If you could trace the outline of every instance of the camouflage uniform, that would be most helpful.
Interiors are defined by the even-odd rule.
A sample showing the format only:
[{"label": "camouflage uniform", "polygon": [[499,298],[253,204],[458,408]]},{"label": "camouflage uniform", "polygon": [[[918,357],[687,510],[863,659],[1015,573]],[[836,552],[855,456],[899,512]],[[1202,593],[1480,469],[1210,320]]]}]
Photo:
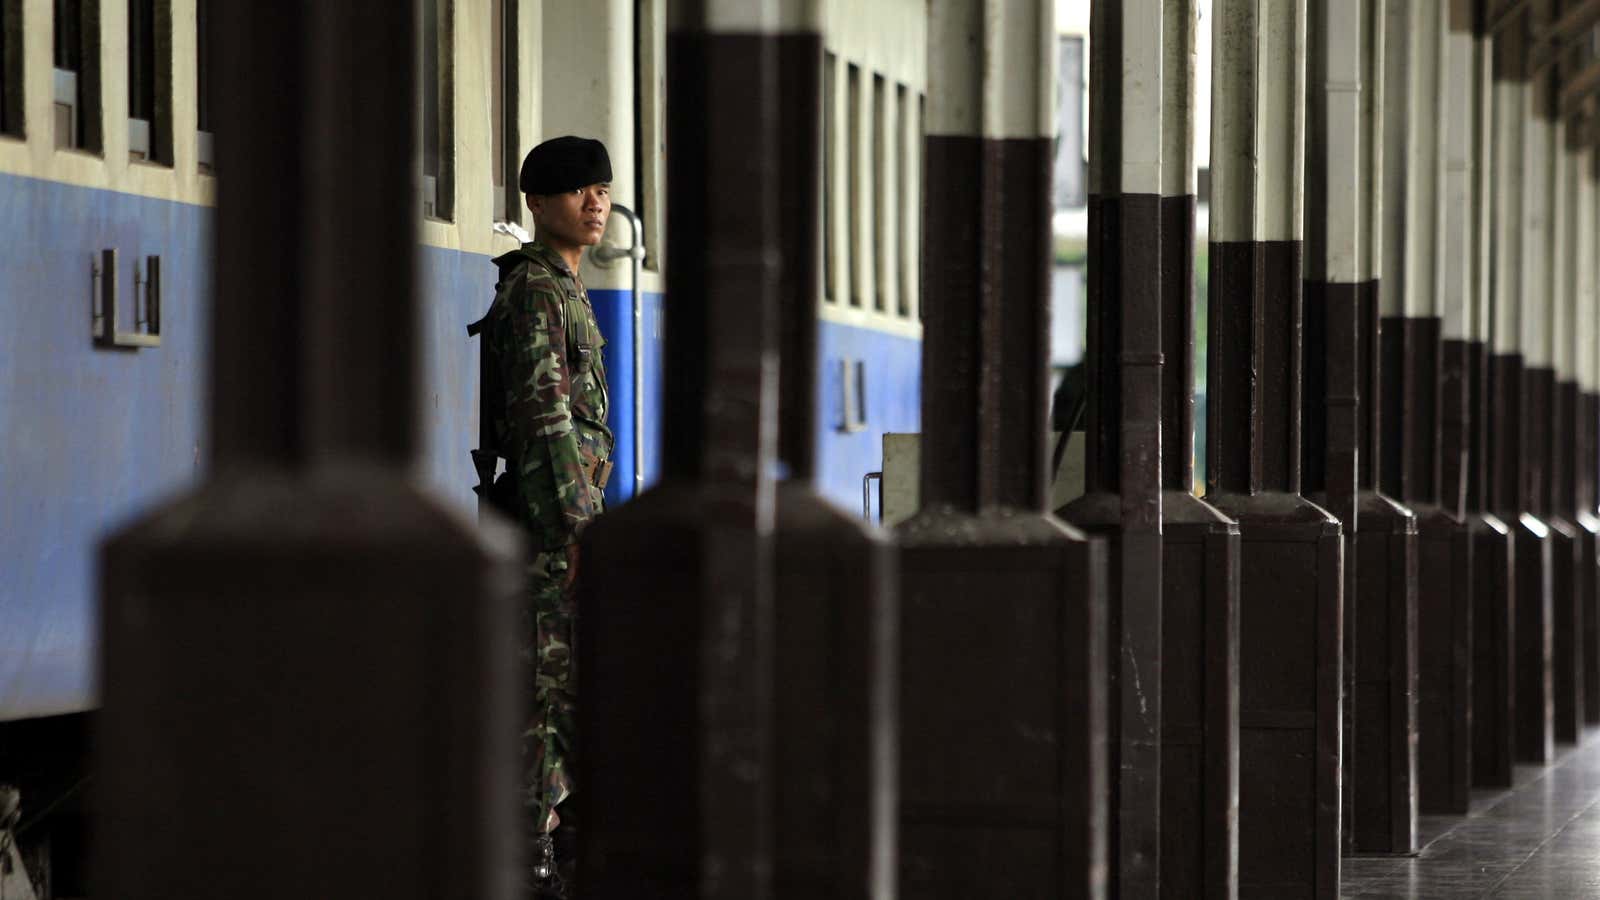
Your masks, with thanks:
[{"label": "camouflage uniform", "polygon": [[614,440],[606,424],[609,400],[601,349],[604,345],[587,294],[561,256],[536,241],[494,260],[501,274],[495,300],[485,320],[485,334],[505,399],[495,425],[495,437],[515,477],[516,491],[508,497],[513,513],[529,531],[535,552],[529,565],[524,624],[524,660],[531,670],[534,691],[523,741],[526,797],[533,833],[548,833],[560,820],[555,807],[571,793],[576,752],[574,720],[577,688],[573,649],[576,625],[573,599],[563,586],[568,570],[566,551],[583,525],[603,510],[603,494],[594,483],[596,467],[608,464]]}]

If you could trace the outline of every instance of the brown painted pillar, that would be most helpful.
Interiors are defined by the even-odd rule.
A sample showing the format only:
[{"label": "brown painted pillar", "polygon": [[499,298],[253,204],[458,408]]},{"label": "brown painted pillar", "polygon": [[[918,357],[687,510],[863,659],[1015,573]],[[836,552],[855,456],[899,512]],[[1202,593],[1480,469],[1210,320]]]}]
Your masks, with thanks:
[{"label": "brown painted pillar", "polygon": [[1304,0],[1220,0],[1214,5],[1209,345],[1208,502],[1239,523],[1241,534],[1240,633],[1240,879],[1240,896],[1335,898],[1338,892],[1340,815],[1339,758],[1343,555],[1340,522],[1301,496],[1301,284],[1306,6]]},{"label": "brown painted pillar", "polygon": [[925,193],[923,438],[920,513],[896,529],[901,549],[901,733],[900,892],[922,898],[1103,897],[1106,873],[1105,658],[1106,548],[1045,513],[1050,168],[1055,54],[1054,0],[952,0],[930,5]]},{"label": "brown painted pillar", "polygon": [[[664,387],[664,473],[660,484],[585,531],[579,601],[580,731],[588,777],[577,790],[584,898],[690,897],[759,900],[774,896],[778,838],[777,741],[783,708],[778,705],[773,540],[776,309],[786,247],[779,214],[785,170],[801,163],[780,149],[783,117],[779,96],[783,33],[776,29],[776,2],[673,6],[668,35],[668,241],[674,250],[667,286],[666,352],[674,373]],[[737,192],[711,188],[738,183]]]},{"label": "brown painted pillar", "polygon": [[1494,212],[1510,185],[1500,181],[1503,100],[1516,100],[1518,88],[1505,69],[1497,69],[1497,39],[1489,33],[1488,6],[1479,0],[1474,5],[1474,37],[1472,87],[1472,158],[1474,191],[1471,209],[1471,305],[1465,377],[1469,421],[1465,504],[1473,536],[1472,653],[1472,786],[1479,787],[1510,786],[1514,751],[1513,605],[1515,546],[1511,527],[1493,513],[1495,502],[1490,429],[1503,421],[1493,404],[1490,380],[1496,261],[1508,259],[1508,248],[1495,239],[1512,226],[1495,218]]},{"label": "brown painted pillar", "polygon": [[1577,197],[1589,167],[1587,157],[1579,153],[1575,128],[1570,135],[1565,117],[1556,118],[1552,152],[1556,166],[1551,181],[1549,300],[1547,308],[1549,359],[1554,378],[1548,423],[1547,490],[1547,519],[1552,529],[1552,681],[1553,727],[1557,743],[1578,743],[1583,727],[1583,599],[1585,550],[1593,566],[1593,536],[1579,521],[1575,479],[1578,399],[1575,358],[1577,274],[1574,235],[1577,228]]},{"label": "brown painted pillar", "polygon": [[[376,0],[343,3],[244,4],[211,21],[213,47],[231,65],[218,69],[218,131],[219,184],[211,361],[212,470],[202,488],[125,528],[104,547],[102,599],[102,710],[97,725],[96,895],[110,897],[515,897],[520,883],[516,744],[520,690],[515,646],[516,541],[505,527],[490,526],[483,538],[459,511],[443,509],[407,477],[416,448],[414,243],[404,224],[416,221],[411,92],[415,20]],[[401,223],[397,240],[353,240],[341,224],[353,220]]]},{"label": "brown painted pillar", "polygon": [[1418,474],[1403,496],[1419,517],[1417,746],[1419,810],[1431,813],[1467,814],[1470,804],[1471,766],[1471,647],[1473,596],[1472,532],[1465,513],[1468,412],[1466,377],[1468,325],[1472,300],[1473,82],[1474,60],[1473,4],[1468,0],[1454,0],[1442,6],[1425,39],[1438,41],[1434,75],[1423,79],[1431,84],[1434,105],[1417,111],[1435,124],[1419,131],[1432,134],[1421,166],[1432,170],[1435,188],[1426,223],[1407,221],[1407,227],[1432,228],[1414,248],[1419,265],[1432,268],[1431,322],[1439,327],[1440,342],[1424,341],[1425,348],[1435,349],[1436,366],[1426,367],[1411,358],[1411,391],[1424,415],[1431,411],[1432,426],[1408,429],[1406,439],[1415,438],[1413,468]]},{"label": "brown painted pillar", "polygon": [[812,486],[815,463],[817,309],[822,297],[819,236],[821,231],[823,41],[813,4],[792,0],[797,28],[776,37],[778,146],[777,160],[779,252],[778,319],[780,359],[778,457],[787,476],[776,487],[774,624],[775,630],[775,845],[774,896],[780,898],[889,898],[895,894],[897,671],[895,569],[889,546],[859,518],[821,499]]},{"label": "brown painted pillar", "polygon": [[[1167,237],[1163,194],[1169,167],[1176,176],[1193,160],[1172,132],[1192,121],[1169,122],[1167,81],[1190,82],[1195,8],[1189,0],[1112,0],[1092,6],[1090,53],[1090,182],[1086,365],[1089,400],[1086,427],[1086,495],[1058,511],[1062,520],[1108,540],[1109,562],[1107,641],[1108,679],[1109,864],[1107,892],[1111,897],[1156,898],[1160,893],[1163,642],[1161,377],[1163,373],[1162,302],[1164,291],[1163,240]],[[1174,227],[1193,220],[1178,210]],[[1166,70],[1170,60],[1180,72]]]},{"label": "brown painted pillar", "polygon": [[1415,843],[1416,516],[1393,498],[1401,496],[1401,477],[1410,467],[1411,447],[1403,428],[1406,414],[1425,415],[1432,410],[1412,410],[1414,373],[1406,364],[1406,349],[1426,350],[1425,359],[1437,364],[1437,327],[1413,327],[1414,314],[1431,296],[1431,277],[1424,277],[1418,259],[1431,256],[1433,215],[1429,206],[1436,178],[1431,120],[1421,125],[1433,106],[1438,52],[1433,30],[1437,4],[1415,5],[1388,0],[1383,4],[1381,193],[1383,214],[1372,238],[1382,278],[1376,288],[1377,330],[1369,339],[1371,355],[1363,359],[1366,437],[1361,473],[1360,516],[1347,620],[1353,730],[1344,764],[1350,814],[1347,851],[1410,853]]},{"label": "brown painted pillar", "polygon": [[[1551,221],[1557,166],[1555,83],[1551,72],[1530,76],[1521,130],[1522,167],[1520,264],[1516,305],[1517,345],[1522,361],[1517,457],[1518,490],[1526,535],[1519,538],[1518,562],[1519,584],[1516,598],[1517,684],[1517,755],[1520,762],[1547,762],[1554,756],[1553,660],[1553,622],[1556,549],[1567,543],[1558,528],[1553,535],[1549,514],[1549,417],[1554,378],[1549,351],[1548,335],[1551,286]],[[1534,0],[1524,15],[1529,34],[1538,33],[1550,20],[1550,0]]]}]

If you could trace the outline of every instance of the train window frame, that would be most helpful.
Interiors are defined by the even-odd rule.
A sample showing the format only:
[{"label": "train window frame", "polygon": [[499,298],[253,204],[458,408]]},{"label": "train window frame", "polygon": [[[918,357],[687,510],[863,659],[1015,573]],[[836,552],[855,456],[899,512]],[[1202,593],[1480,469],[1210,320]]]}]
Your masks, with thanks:
[{"label": "train window frame", "polygon": [[0,138],[26,139],[25,79],[26,75],[23,59],[24,36],[22,0],[0,0]]},{"label": "train window frame", "polygon": [[490,69],[491,175],[493,184],[492,221],[515,224],[522,223],[522,202],[518,186],[520,142],[521,50],[519,0],[490,0]]},{"label": "train window frame", "polygon": [[[58,151],[102,155],[103,146],[101,48],[102,36],[100,0],[52,0],[53,89],[55,146]],[[71,23],[72,29],[63,35],[63,20]]]},{"label": "train window frame", "polygon": [[454,223],[455,168],[454,128],[454,50],[455,0],[420,0],[415,7],[419,20],[417,103],[419,108],[418,131],[420,169],[419,208],[424,220]]},{"label": "train window frame", "polygon": [[849,247],[846,294],[850,308],[865,310],[866,277],[864,271],[869,263],[868,254],[862,252],[867,236],[866,224],[863,220],[864,193],[867,189],[865,165],[863,158],[863,118],[865,114],[862,92],[862,66],[855,62],[847,62],[845,98],[846,180],[845,202],[846,210],[846,243]]},{"label": "train window frame", "polygon": [[170,167],[173,163],[172,140],[172,67],[173,45],[171,3],[154,0],[127,0],[128,19],[127,38],[128,155],[132,162]]},{"label": "train window frame", "polygon": [[891,130],[895,115],[891,105],[887,79],[883,73],[875,72],[873,76],[872,118],[871,127],[873,182],[871,191],[874,253],[873,290],[873,312],[886,315],[892,313],[895,285],[891,279],[892,267],[899,253],[893,238],[895,212],[891,187],[898,184],[892,171],[893,161],[890,154]]},{"label": "train window frame", "polygon": [[901,108],[900,135],[900,199],[899,242],[901,251],[898,266],[900,282],[896,313],[903,319],[918,320],[921,314],[920,296],[921,210],[923,117],[926,94],[901,83],[899,90]]},{"label": "train window frame", "polygon": [[215,174],[215,135],[213,129],[213,112],[214,68],[212,56],[213,51],[209,31],[209,23],[212,13],[212,0],[195,0],[196,41],[195,64],[196,116],[195,155],[197,170],[203,174]]},{"label": "train window frame", "polygon": [[823,232],[823,300],[831,304],[838,303],[839,293],[836,286],[837,273],[841,271],[838,259],[840,252],[839,229],[834,219],[839,205],[837,142],[839,138],[838,83],[839,56],[829,49],[823,53],[822,94],[823,166],[820,209]]}]

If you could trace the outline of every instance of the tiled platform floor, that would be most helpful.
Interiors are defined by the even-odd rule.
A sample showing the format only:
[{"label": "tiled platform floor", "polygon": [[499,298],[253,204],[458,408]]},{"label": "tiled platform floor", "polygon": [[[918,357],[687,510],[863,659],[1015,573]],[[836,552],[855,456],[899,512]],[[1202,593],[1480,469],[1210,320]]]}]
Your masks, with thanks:
[{"label": "tiled platform floor", "polygon": [[1475,791],[1469,816],[1422,816],[1419,825],[1420,854],[1414,858],[1345,858],[1341,883],[1341,897],[1429,900],[1436,898],[1550,898],[1554,900],[1600,900],[1600,729],[1589,729],[1580,747],[1560,747],[1557,760],[1551,766],[1518,766],[1512,790]]}]

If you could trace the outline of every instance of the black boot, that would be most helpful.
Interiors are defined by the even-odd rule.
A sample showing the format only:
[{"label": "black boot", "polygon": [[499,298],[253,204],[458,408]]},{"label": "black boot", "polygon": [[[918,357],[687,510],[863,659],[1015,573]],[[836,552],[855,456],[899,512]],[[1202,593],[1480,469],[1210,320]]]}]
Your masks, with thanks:
[{"label": "black boot", "polygon": [[536,837],[530,845],[528,863],[529,882],[528,887],[533,900],[567,900],[568,896],[556,857],[554,841],[548,833]]}]

